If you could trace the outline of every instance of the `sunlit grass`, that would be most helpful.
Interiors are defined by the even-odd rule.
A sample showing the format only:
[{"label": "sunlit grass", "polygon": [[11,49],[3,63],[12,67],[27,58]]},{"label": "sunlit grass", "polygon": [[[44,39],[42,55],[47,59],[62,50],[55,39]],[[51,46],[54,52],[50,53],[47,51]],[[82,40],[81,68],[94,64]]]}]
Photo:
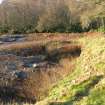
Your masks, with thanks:
[{"label": "sunlit grass", "polygon": [[[96,36],[93,38],[89,37],[81,38],[79,41],[83,46],[81,55],[80,56],[75,63],[76,65],[76,66],[73,72],[68,77],[64,78],[65,79],[61,81],[49,92],[49,96],[47,98],[49,101],[48,100],[48,105],[50,105],[50,103],[50,102],[54,104],[51,104],[52,105],[105,105],[105,100],[104,102],[105,96],[105,88],[104,84],[105,84],[104,80],[105,76],[104,77],[105,69],[105,37],[103,36]],[[100,80],[99,78],[102,76],[102,77]]]}]

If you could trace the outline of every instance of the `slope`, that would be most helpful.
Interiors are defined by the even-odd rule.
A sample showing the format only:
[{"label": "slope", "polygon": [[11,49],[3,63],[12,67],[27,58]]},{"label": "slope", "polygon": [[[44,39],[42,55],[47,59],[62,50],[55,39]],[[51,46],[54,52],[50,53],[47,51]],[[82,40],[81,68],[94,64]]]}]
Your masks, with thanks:
[{"label": "slope", "polygon": [[43,101],[36,104],[39,105],[44,105],[45,102],[45,105],[105,105],[105,99],[104,101],[105,95],[105,59],[105,38],[103,34],[102,36],[98,36],[90,37],[90,36],[82,38],[79,41],[83,46],[82,52],[80,57],[77,59],[76,64],[77,65],[73,73],[71,74],[63,80],[58,83],[58,85],[54,86],[52,90],[49,91],[49,96]]}]

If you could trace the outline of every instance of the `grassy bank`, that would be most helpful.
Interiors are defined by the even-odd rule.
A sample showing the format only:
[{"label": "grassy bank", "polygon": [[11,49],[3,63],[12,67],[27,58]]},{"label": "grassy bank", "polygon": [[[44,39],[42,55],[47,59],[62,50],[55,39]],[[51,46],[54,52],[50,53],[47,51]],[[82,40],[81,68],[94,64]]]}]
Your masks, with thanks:
[{"label": "grassy bank", "polygon": [[44,105],[45,102],[45,105],[105,105],[105,99],[104,101],[105,95],[105,58],[105,40],[104,35],[102,36],[98,36],[81,38],[78,42],[82,43],[83,47],[81,55],[77,60],[76,63],[76,67],[72,74],[71,74],[63,80],[58,83],[50,92],[49,90],[49,96],[43,101],[36,104],[39,105]]},{"label": "grassy bank", "polygon": [[[75,39],[78,44],[82,45],[82,49],[80,57],[76,58],[73,63],[74,64],[76,65],[74,69],[68,76],[64,77],[64,79],[59,81],[53,88],[49,90],[49,95],[43,100],[36,103],[35,105],[105,105],[105,66],[105,39],[104,35],[91,35],[91,33],[86,36]],[[65,70],[69,68],[68,65],[70,61],[69,60],[65,60],[62,62],[62,60],[59,62],[63,63]],[[5,103],[7,104],[1,103],[1,105],[20,105],[20,103],[16,103],[11,102],[13,103]],[[34,104],[25,103],[21,103],[21,105],[32,105]],[[55,47],[51,44],[54,47],[50,47],[52,48]],[[50,52],[50,49],[49,50]]]}]

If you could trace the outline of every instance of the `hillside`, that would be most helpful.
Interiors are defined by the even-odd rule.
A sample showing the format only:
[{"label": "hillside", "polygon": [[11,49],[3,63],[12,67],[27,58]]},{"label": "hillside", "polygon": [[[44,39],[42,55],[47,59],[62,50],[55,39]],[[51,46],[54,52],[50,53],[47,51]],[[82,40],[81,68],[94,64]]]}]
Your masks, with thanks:
[{"label": "hillside", "polygon": [[4,0],[4,1],[0,6],[0,33],[21,33],[44,32],[75,32],[94,31],[101,31],[101,32],[105,30],[105,10],[104,12],[105,6],[105,1],[103,0],[100,1],[96,0],[83,0],[79,1],[75,0],[53,0],[55,1],[47,0],[17,0]]},{"label": "hillside", "polygon": [[105,90],[104,92],[105,86],[105,73],[104,69],[105,69],[104,65],[105,61],[104,62],[105,56],[104,57],[105,51],[105,39],[104,35],[102,36],[87,37],[79,39],[79,42],[83,44],[82,52],[80,56],[75,63],[76,63],[76,66],[73,72],[68,76],[59,82],[54,88],[49,91],[49,96],[43,101],[36,104],[37,105],[105,105],[105,99],[104,101],[105,94]]}]

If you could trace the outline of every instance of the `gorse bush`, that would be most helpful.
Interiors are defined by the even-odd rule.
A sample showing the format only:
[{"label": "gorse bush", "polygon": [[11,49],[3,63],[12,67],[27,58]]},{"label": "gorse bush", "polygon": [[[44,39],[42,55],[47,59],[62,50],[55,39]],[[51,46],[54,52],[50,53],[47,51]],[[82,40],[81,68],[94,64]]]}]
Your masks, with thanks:
[{"label": "gorse bush", "polygon": [[105,6],[105,1],[103,0],[83,0],[79,1],[75,0],[53,0],[55,1],[47,0],[29,0],[31,1],[25,0],[17,0],[19,1],[13,0],[4,0],[2,4],[0,6],[0,33],[6,32],[11,33],[21,33],[40,32],[82,32],[91,30],[104,31],[105,31],[105,10],[104,12]]}]

